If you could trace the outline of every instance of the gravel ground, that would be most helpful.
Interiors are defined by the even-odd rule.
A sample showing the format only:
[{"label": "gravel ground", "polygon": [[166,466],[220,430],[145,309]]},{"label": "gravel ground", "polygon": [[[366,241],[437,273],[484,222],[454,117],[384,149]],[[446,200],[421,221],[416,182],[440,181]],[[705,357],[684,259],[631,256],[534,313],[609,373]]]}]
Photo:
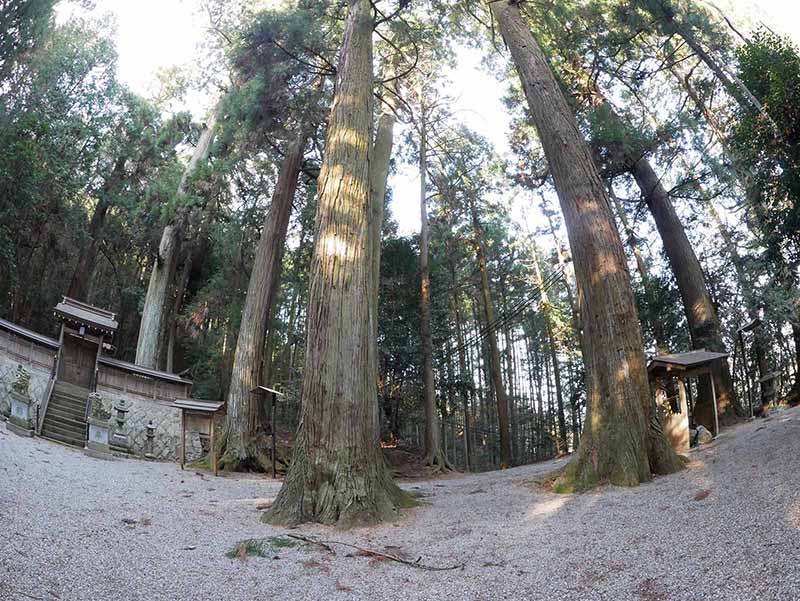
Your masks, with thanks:
[{"label": "gravel ground", "polygon": [[[346,532],[314,525],[288,531],[260,524],[256,500],[273,498],[280,483],[260,477],[209,477],[168,464],[128,460],[102,461],[47,441],[16,437],[0,423],[0,599],[85,600],[382,599],[681,600],[800,600],[800,409],[787,409],[728,431],[711,446],[692,452],[688,470],[632,489],[607,487],[582,495],[555,496],[528,483],[558,462],[477,475],[460,475],[403,485],[427,495],[427,505],[410,510],[392,524]],[[463,568],[446,571],[426,571],[360,554],[334,544],[335,556],[316,546],[278,549],[265,558],[229,559],[224,554],[244,539],[289,534],[346,542],[440,566],[464,564]]]}]

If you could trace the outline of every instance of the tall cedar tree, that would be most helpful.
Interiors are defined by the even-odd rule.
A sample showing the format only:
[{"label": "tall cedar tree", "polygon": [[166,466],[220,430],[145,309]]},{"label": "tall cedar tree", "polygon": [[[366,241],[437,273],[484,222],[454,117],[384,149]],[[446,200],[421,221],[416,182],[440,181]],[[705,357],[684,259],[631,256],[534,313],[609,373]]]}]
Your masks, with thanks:
[{"label": "tall cedar tree", "polygon": [[651,479],[653,473],[669,473],[680,469],[681,462],[668,443],[658,422],[647,376],[641,334],[624,251],[613,217],[608,196],[595,166],[588,146],[578,129],[576,119],[558,85],[546,60],[515,2],[500,0],[489,4],[499,29],[511,53],[556,186],[567,229],[575,265],[584,332],[583,345],[586,374],[587,420],[578,452],[556,481],[556,490],[569,491],[591,487],[601,482],[632,486]]},{"label": "tall cedar tree", "polygon": [[293,450],[293,458],[282,489],[264,519],[270,523],[291,524],[310,521],[347,526],[375,523],[394,515],[405,495],[392,480],[379,445],[379,420],[376,383],[377,351],[374,335],[373,270],[369,231],[371,202],[370,183],[370,157],[372,153],[373,89],[372,11],[370,0],[349,0],[334,97],[326,137],[325,153],[319,178],[315,242],[309,280],[307,336],[304,375],[301,390],[301,416]]}]

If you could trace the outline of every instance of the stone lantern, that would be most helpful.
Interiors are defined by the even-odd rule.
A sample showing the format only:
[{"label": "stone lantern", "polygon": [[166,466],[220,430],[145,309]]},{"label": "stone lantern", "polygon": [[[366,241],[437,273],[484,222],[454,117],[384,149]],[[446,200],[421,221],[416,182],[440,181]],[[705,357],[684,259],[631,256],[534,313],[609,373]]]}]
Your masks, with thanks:
[{"label": "stone lantern", "polygon": [[155,430],[156,428],[151,418],[146,426],[145,456],[146,458],[151,459],[155,459],[154,448]]},{"label": "stone lantern", "polygon": [[34,432],[35,404],[29,394],[30,374],[19,364],[14,375],[15,378],[10,393],[10,412],[8,426],[9,430],[19,435],[31,437]]},{"label": "stone lantern", "polygon": [[129,450],[129,439],[125,427],[127,415],[130,411],[131,403],[123,399],[119,399],[114,406],[115,420],[116,424],[111,435],[111,443],[113,447],[118,447],[126,452]]}]

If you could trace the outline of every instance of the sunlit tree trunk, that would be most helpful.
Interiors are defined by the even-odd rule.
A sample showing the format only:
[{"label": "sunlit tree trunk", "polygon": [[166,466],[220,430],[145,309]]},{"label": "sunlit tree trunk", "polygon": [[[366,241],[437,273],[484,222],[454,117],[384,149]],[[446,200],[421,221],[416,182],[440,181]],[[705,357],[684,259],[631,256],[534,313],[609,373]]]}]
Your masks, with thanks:
[{"label": "sunlit tree trunk", "polygon": [[670,473],[680,468],[680,460],[668,443],[657,420],[654,401],[650,394],[640,329],[623,248],[613,217],[608,196],[571,110],[516,3],[500,0],[490,4],[503,38],[510,50],[557,189],[574,259],[584,338],[583,350],[586,369],[587,420],[578,452],[556,482],[556,489],[562,491],[588,488],[604,480],[619,485],[634,485],[650,479],[652,473]]},{"label": "sunlit tree trunk", "polygon": [[[157,370],[168,311],[168,300],[177,265],[182,232],[188,219],[188,209],[179,207],[178,212],[174,219],[166,225],[162,233],[157,256],[152,269],[143,309],[138,338],[135,364]],[[207,122],[191,158],[182,175],[176,194],[179,201],[187,194],[188,181],[202,161],[206,160],[215,135],[216,117],[215,112]]]},{"label": "sunlit tree trunk", "polygon": [[306,356],[301,389],[301,417],[293,448],[293,458],[283,486],[265,519],[271,523],[292,524],[309,521],[348,526],[375,523],[393,515],[405,496],[391,478],[379,446],[379,416],[377,398],[377,356],[374,334],[373,269],[369,231],[371,205],[370,178],[373,110],[372,13],[370,0],[349,0],[334,97],[326,137],[325,153],[319,177],[316,222],[316,237],[309,277]]}]

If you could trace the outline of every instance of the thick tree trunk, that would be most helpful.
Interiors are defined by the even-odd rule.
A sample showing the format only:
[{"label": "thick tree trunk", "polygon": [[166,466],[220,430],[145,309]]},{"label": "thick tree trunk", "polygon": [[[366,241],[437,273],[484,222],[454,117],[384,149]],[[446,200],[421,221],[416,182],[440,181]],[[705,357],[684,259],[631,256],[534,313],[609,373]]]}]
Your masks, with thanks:
[{"label": "thick tree trunk", "polygon": [[500,443],[500,468],[505,469],[511,467],[513,460],[512,456],[509,426],[509,403],[502,377],[501,365],[496,336],[494,310],[491,298],[484,246],[482,228],[478,220],[477,212],[472,199],[470,205],[475,242],[474,243],[480,278],[484,315],[486,322],[486,336],[489,352],[491,379],[494,385],[497,409]]},{"label": "thick tree trunk", "polygon": [[290,524],[311,521],[348,526],[375,523],[393,515],[406,496],[392,480],[379,446],[379,417],[376,380],[377,367],[372,290],[372,264],[369,228],[371,206],[370,177],[373,108],[372,33],[373,25],[370,0],[349,0],[336,86],[327,132],[324,158],[319,178],[315,245],[310,269],[305,366],[301,392],[301,416],[293,450],[293,458],[283,486],[265,519],[271,523]]},{"label": "thick tree trunk", "polygon": [[574,260],[584,332],[584,359],[586,367],[587,418],[578,453],[556,481],[556,490],[568,491],[590,487],[604,481],[620,485],[634,485],[650,479],[652,473],[669,473],[680,469],[681,463],[664,436],[657,419],[647,377],[641,334],[623,248],[612,214],[609,199],[573,114],[516,3],[500,0],[490,4],[500,31],[510,50],[555,182],[569,237]]},{"label": "thick tree trunk", "polygon": [[[722,337],[721,326],[706,286],[704,274],[666,191],[646,158],[641,158],[632,165],[632,173],[652,214],[678,285],[687,319],[694,348],[718,352],[726,352]],[[723,360],[714,370],[718,414],[721,424],[729,424],[737,421],[737,407],[728,362]],[[711,431],[715,430],[711,391],[704,389],[710,387],[701,387],[701,393],[695,406],[694,415],[695,422],[703,425]]]},{"label": "thick tree trunk", "polygon": [[423,359],[423,404],[425,419],[425,433],[424,438],[425,464],[437,470],[449,469],[450,467],[442,448],[439,422],[436,403],[436,393],[433,366],[433,348],[430,321],[431,321],[431,307],[429,266],[427,200],[427,140],[425,107],[423,103],[419,126],[419,135],[420,214],[421,218],[420,245],[420,275],[421,281],[420,314],[421,343]]},{"label": "thick tree trunk", "polygon": [[225,469],[266,471],[272,465],[267,452],[263,395],[252,393],[258,386],[271,384],[261,381],[263,356],[269,321],[279,286],[287,231],[308,133],[303,130],[287,147],[269,209],[266,214],[252,268],[236,346],[227,398],[227,414],[219,465]]},{"label": "thick tree trunk", "polygon": [[[168,302],[170,290],[177,266],[181,235],[188,218],[188,208],[179,208],[176,216],[163,230],[157,256],[153,266],[145,299],[139,331],[135,364],[157,370],[168,310]],[[211,115],[189,162],[183,173],[176,195],[180,199],[186,195],[188,181],[200,163],[207,158],[215,134],[216,114]]]}]

